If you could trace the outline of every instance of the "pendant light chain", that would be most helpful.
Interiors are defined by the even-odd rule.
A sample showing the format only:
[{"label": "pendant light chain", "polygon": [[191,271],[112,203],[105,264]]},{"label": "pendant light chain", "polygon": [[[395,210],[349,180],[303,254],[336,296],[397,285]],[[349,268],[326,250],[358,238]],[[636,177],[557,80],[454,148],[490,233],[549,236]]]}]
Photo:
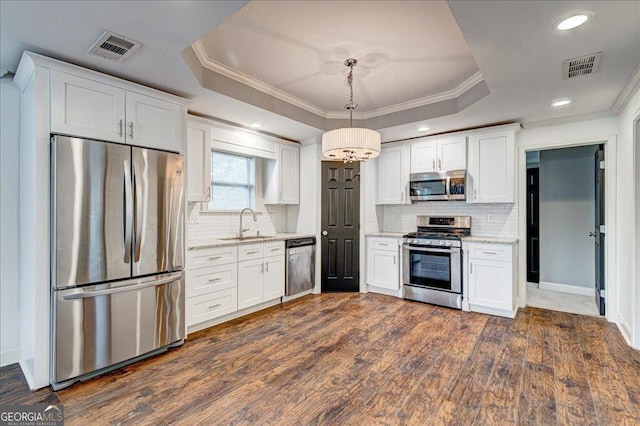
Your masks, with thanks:
[{"label": "pendant light chain", "polygon": [[346,82],[350,89],[350,101],[345,108],[349,109],[350,113],[350,123],[349,127],[353,127],[353,122],[352,124],[353,116],[353,109],[355,109],[353,101],[353,66],[356,64],[351,64],[349,65],[350,69],[349,74],[348,74]]}]

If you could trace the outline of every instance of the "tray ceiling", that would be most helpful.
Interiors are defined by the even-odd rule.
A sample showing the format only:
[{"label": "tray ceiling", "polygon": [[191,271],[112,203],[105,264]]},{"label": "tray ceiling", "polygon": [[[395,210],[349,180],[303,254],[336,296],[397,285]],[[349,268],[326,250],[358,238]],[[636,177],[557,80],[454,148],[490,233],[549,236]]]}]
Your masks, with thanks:
[{"label": "tray ceiling", "polygon": [[259,1],[250,3],[192,45],[193,50],[202,67],[325,118],[343,118],[347,115],[343,108],[350,94],[344,80],[348,70],[343,64],[345,58],[354,57],[360,61],[354,70],[354,101],[360,105],[356,112],[356,118],[367,119],[458,98],[483,80],[477,64],[446,2],[434,1],[371,2],[357,1],[334,2],[312,1]]}]

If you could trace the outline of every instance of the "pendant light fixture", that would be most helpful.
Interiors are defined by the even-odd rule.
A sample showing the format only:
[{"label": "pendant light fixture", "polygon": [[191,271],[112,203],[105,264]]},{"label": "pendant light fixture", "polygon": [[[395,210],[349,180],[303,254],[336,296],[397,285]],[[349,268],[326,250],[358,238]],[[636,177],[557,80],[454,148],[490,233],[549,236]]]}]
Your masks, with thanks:
[{"label": "pendant light fixture", "polygon": [[350,68],[346,82],[350,89],[350,102],[343,107],[350,112],[350,124],[348,128],[341,128],[332,130],[323,134],[322,139],[322,146],[323,156],[331,160],[342,161],[346,163],[357,161],[364,161],[368,159],[377,157],[380,153],[381,143],[381,135],[376,131],[370,129],[353,127],[353,110],[359,106],[353,102],[353,67],[359,62],[355,59],[351,58],[344,61],[344,65]]}]

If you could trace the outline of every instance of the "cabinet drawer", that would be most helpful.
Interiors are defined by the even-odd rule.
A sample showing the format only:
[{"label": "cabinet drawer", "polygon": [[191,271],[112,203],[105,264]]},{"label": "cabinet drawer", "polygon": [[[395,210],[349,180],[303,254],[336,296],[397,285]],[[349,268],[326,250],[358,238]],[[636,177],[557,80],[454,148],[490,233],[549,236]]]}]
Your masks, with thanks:
[{"label": "cabinet drawer", "polygon": [[482,259],[499,261],[512,262],[512,249],[511,245],[505,244],[487,244],[469,243],[469,252],[468,257],[471,259]]},{"label": "cabinet drawer", "polygon": [[263,258],[263,244],[252,244],[250,245],[242,245],[238,246],[238,260],[241,261]]},{"label": "cabinet drawer", "polygon": [[263,254],[265,257],[272,256],[280,255],[285,253],[285,248],[284,241],[277,241],[279,242],[265,243],[263,246],[264,252]]},{"label": "cabinet drawer", "polygon": [[197,324],[237,311],[237,290],[233,288],[218,291],[193,298],[187,299],[186,303],[187,317],[187,326],[191,326]]},{"label": "cabinet drawer", "polygon": [[369,246],[371,249],[389,251],[398,252],[398,244],[397,239],[393,238],[369,238]]},{"label": "cabinet drawer", "polygon": [[227,246],[223,247],[217,247],[205,249],[190,250],[187,254],[187,269],[195,269],[227,264],[236,262],[238,258],[238,253],[237,246]]},{"label": "cabinet drawer", "polygon": [[192,270],[186,271],[186,296],[189,298],[225,289],[234,288],[237,286],[237,263],[230,264]]}]

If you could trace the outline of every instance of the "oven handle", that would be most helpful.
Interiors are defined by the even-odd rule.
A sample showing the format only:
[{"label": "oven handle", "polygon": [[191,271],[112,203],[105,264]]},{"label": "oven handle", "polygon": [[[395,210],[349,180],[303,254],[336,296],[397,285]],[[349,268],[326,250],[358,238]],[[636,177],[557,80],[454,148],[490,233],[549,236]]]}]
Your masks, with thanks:
[{"label": "oven handle", "polygon": [[448,253],[458,253],[460,252],[460,248],[454,247],[448,249],[428,248],[424,248],[413,246],[404,243],[403,248],[406,250],[422,252]]}]

